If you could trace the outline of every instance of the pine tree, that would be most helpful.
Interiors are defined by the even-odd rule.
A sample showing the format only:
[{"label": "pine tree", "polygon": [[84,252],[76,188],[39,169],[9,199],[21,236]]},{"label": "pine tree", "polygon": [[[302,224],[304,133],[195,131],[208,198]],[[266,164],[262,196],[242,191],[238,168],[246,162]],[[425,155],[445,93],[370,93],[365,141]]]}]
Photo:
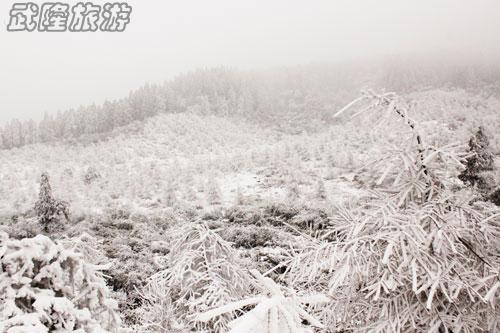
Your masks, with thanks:
[{"label": "pine tree", "polygon": [[39,219],[39,223],[41,223],[47,232],[50,224],[57,222],[60,220],[61,213],[65,218],[67,222],[69,220],[69,216],[68,203],[64,201],[57,200],[53,197],[48,174],[44,172],[41,176],[39,196],[39,200],[35,204],[35,211]]},{"label": "pine tree", "polygon": [[480,191],[485,192],[491,190],[494,185],[494,180],[490,179],[489,175],[485,172],[493,170],[494,162],[492,153],[489,149],[489,140],[484,129],[481,125],[476,133],[469,141],[469,150],[473,155],[467,158],[466,169],[459,175],[459,179],[463,181],[466,185],[476,186]]}]

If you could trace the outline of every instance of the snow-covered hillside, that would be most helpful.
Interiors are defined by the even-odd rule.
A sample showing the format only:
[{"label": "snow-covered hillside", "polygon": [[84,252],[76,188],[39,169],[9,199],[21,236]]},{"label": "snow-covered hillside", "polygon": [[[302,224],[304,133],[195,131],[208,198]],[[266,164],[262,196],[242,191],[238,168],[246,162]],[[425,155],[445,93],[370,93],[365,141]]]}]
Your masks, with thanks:
[{"label": "snow-covered hillside", "polygon": [[[190,331],[230,332],[301,332],[374,331],[437,332],[493,330],[498,323],[498,250],[500,243],[500,210],[489,198],[491,190],[498,185],[498,156],[500,152],[499,100],[460,90],[425,90],[398,97],[391,94],[368,94],[371,108],[355,107],[328,121],[332,124],[309,131],[292,134],[277,127],[263,127],[241,117],[228,117],[192,112],[160,114],[114,130],[112,136],[94,143],[33,144],[0,152],[0,232],[0,253],[2,260],[0,275],[8,273],[9,281],[26,273],[8,269],[4,253],[43,242],[57,247],[37,234],[45,234],[92,265],[112,264],[101,268],[113,298],[118,302],[123,332],[185,332]],[[480,177],[474,186],[460,179],[466,166],[473,167],[474,147],[484,149],[487,177],[470,171],[466,177]],[[40,210],[55,221],[45,229],[39,222]],[[43,179],[45,194],[39,197],[39,179],[43,171],[49,176]],[[41,311],[38,306],[18,311]],[[68,308],[82,310],[76,302]],[[68,208],[68,220],[61,215]],[[26,280],[31,289],[37,284]],[[0,281],[0,299],[4,287]]]}]

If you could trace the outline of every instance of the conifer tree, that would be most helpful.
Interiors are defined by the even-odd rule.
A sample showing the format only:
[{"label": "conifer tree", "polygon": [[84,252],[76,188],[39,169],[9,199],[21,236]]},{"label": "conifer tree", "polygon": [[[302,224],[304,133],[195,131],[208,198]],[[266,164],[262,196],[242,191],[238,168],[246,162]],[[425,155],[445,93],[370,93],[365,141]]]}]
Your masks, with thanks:
[{"label": "conifer tree", "polygon": [[475,135],[470,138],[469,143],[469,150],[473,155],[467,158],[466,169],[459,175],[459,179],[463,181],[466,185],[476,186],[480,191],[485,192],[491,190],[494,185],[494,180],[490,178],[486,172],[493,170],[494,162],[492,153],[489,149],[489,140],[484,129],[481,125]]},{"label": "conifer tree", "polygon": [[39,221],[47,232],[49,225],[55,222],[59,221],[60,215],[63,215],[68,222],[69,216],[68,203],[64,201],[57,200],[53,197],[48,174],[44,172],[41,176],[39,196],[39,200],[35,204],[35,211],[38,217]]}]

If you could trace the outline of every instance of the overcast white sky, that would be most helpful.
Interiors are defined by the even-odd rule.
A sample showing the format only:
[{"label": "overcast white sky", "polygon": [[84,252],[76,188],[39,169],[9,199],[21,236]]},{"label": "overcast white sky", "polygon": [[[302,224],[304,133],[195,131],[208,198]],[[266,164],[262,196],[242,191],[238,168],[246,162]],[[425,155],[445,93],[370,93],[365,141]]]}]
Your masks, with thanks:
[{"label": "overcast white sky", "polygon": [[[54,112],[85,104],[123,97],[131,90],[147,82],[160,82],[182,72],[200,67],[223,65],[241,68],[248,68],[335,61],[377,55],[404,53],[445,51],[449,54],[480,54],[491,57],[500,54],[500,0],[421,0],[417,1],[399,0],[304,0],[300,1],[292,0],[126,0],[133,8],[131,22],[124,33],[49,33],[29,32],[15,33],[6,31],[10,6],[22,0],[0,0],[0,123],[12,118],[40,118],[44,111]],[[72,4],[77,1],[62,1]]]}]

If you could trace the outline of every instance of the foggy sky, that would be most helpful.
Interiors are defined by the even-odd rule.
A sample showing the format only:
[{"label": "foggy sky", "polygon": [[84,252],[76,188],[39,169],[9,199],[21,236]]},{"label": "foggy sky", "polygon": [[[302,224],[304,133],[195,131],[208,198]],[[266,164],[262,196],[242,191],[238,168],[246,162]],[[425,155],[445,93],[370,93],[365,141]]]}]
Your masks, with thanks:
[{"label": "foggy sky", "polygon": [[[7,32],[8,14],[14,0],[0,0],[0,124],[12,118],[26,119],[30,118],[39,119],[45,111],[53,113],[82,105],[119,98],[146,82],[158,83],[179,73],[201,67],[209,67],[221,65],[246,69],[273,66],[342,61],[347,59],[399,54],[434,53],[451,57],[467,55],[492,59],[500,55],[500,0],[494,0],[423,0],[416,1],[394,0],[347,1],[283,0],[167,0],[126,0],[133,8],[131,22],[124,33],[73,33]],[[62,1],[71,4],[77,1]]]}]

